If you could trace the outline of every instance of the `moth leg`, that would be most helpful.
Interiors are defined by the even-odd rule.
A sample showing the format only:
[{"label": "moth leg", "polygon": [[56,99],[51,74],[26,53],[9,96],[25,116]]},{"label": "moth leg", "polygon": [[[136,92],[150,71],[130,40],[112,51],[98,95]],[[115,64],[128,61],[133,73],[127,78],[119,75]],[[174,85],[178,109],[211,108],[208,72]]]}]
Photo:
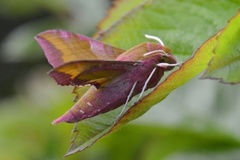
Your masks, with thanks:
[{"label": "moth leg", "polygon": [[132,95],[137,83],[137,80],[133,85],[133,87],[131,89],[130,93],[129,93],[126,101],[123,108],[117,118],[116,122],[114,123],[116,123],[123,114],[125,109],[126,109],[127,104],[129,101]]},{"label": "moth leg", "polygon": [[171,64],[167,63],[158,63],[157,66],[162,68],[166,68],[170,66],[181,66],[182,64],[182,62],[178,62],[180,63]]},{"label": "moth leg", "polygon": [[[156,71],[156,68],[154,68],[147,79],[144,85],[139,97],[138,100],[141,98],[147,86],[147,85],[155,71]],[[180,63],[173,64],[165,63],[160,63],[156,65],[163,68],[167,68],[169,66],[178,66],[182,65],[181,61]]]},{"label": "moth leg", "polygon": [[156,70],[156,68],[154,68],[150,74],[145,82],[141,92],[137,101],[141,98],[146,88],[148,83],[152,77],[154,73]]}]

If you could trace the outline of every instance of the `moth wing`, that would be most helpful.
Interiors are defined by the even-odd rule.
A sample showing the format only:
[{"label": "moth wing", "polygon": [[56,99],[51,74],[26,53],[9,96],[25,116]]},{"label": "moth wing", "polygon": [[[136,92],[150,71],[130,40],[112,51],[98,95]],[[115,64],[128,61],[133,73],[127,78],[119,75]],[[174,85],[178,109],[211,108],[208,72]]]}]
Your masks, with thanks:
[{"label": "moth wing", "polygon": [[101,86],[103,86],[108,83],[112,79],[129,70],[130,70],[137,65],[141,63],[142,62],[122,61],[111,61],[91,60],[87,60],[83,61],[77,61],[71,62],[50,70],[49,75],[56,80],[57,83],[61,85],[70,85],[77,86],[86,85],[88,84],[96,86],[98,88]]},{"label": "moth wing", "polygon": [[35,38],[39,44],[41,46],[48,61],[54,68],[62,65],[69,62],[79,60],[113,60],[117,58],[117,56],[124,52],[124,50],[120,49],[107,45],[95,40],[85,36],[66,31],[60,30],[48,30],[37,35]]}]

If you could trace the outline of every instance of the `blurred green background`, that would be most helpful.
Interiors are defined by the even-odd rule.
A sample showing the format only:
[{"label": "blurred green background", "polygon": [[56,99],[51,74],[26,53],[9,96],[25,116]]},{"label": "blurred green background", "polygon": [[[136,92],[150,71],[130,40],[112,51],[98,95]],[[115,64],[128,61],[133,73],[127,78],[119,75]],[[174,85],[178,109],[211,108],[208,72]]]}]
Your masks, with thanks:
[{"label": "blurred green background", "polygon": [[[96,30],[96,24],[103,18],[111,4],[111,0],[60,0],[56,1],[36,0],[29,1],[25,0],[0,0],[0,74],[0,159],[11,160],[24,160],[28,159],[39,160],[47,160],[62,159],[70,143],[70,135],[73,125],[67,124],[51,125],[51,121],[66,111],[73,104],[72,100],[71,87],[58,87],[53,80],[48,77],[46,73],[50,68],[40,48],[34,40],[33,37],[40,32],[49,29],[62,29],[80,33],[89,36],[93,35]],[[204,160],[221,159],[236,160],[240,159],[240,89],[239,85],[228,85],[220,84],[215,81],[203,80],[196,78],[172,93],[160,104],[154,107],[143,116],[128,125],[119,131],[99,141],[93,146],[82,152],[66,158],[73,160],[77,159],[90,160],[124,159],[149,160],[161,159],[168,160]]]}]

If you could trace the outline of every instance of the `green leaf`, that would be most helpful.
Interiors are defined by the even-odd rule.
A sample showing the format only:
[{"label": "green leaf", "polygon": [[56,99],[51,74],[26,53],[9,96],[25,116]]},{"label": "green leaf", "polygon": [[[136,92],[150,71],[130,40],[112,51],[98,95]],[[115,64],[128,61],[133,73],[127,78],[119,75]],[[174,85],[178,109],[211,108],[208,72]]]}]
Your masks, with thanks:
[{"label": "green leaf", "polygon": [[[148,41],[144,36],[144,34],[154,35],[162,39],[166,46],[170,47],[173,53],[178,59],[180,61],[186,61],[198,47],[207,39],[219,30],[223,28],[227,20],[230,17],[235,14],[238,8],[239,1],[230,1],[226,0],[220,1],[209,0],[208,3],[201,0],[194,0],[190,1],[184,0],[180,1],[176,0],[162,0],[142,1],[142,2],[137,5],[130,11],[124,14],[117,22],[113,21],[109,28],[104,27],[104,31],[100,30],[97,38],[102,41],[120,48],[128,49],[144,41]],[[110,23],[105,19],[100,26],[104,26],[106,20],[108,25]],[[122,0],[122,4],[126,1]],[[116,9],[119,6],[115,6]]]},{"label": "green leaf", "polygon": [[[85,160],[99,159],[104,156],[104,160],[128,160],[139,159],[143,160],[176,159],[169,157],[181,156],[185,156],[184,160],[192,160],[193,154],[202,155],[204,156],[204,160],[210,157],[209,159],[214,159],[212,157],[216,157],[223,156],[227,159],[223,154],[233,154],[233,155],[228,157],[228,160],[233,160],[233,159],[234,153],[239,152],[240,143],[237,139],[225,133],[218,129],[213,126],[209,126],[204,132],[194,131],[188,128],[180,127],[170,127],[158,125],[159,126],[129,124],[122,129],[109,136],[107,136],[98,143],[95,144],[90,148],[80,153],[73,156],[81,155],[81,158]],[[225,160],[222,157],[221,160]],[[73,157],[69,157],[70,159]]]},{"label": "green leaf", "polygon": [[212,60],[210,61],[209,66],[205,72],[203,76],[203,78],[221,79],[220,80],[221,82],[234,84],[240,82],[240,9],[237,15],[236,15],[231,19],[230,19],[228,24],[223,31],[217,38],[217,43],[214,49],[214,54],[215,54]]},{"label": "green leaf", "polygon": [[143,114],[150,108],[154,105],[160,102],[171,92],[178,87],[179,87],[189,81],[206,68],[209,61],[212,57],[213,55],[212,50],[216,43],[216,34],[204,43],[195,53],[193,57],[185,62],[184,63],[179,69],[171,74],[161,83],[149,94],[143,98],[143,99],[131,107],[124,115],[114,127],[112,130],[114,130],[132,120],[136,118],[137,118]]},{"label": "green leaf", "polygon": [[[220,33],[213,34],[220,30],[230,16],[234,14],[238,7],[239,1],[230,1],[226,0],[220,1],[209,0],[208,3],[201,0],[194,0],[190,1],[184,0],[180,1],[176,0],[165,0],[143,1],[126,13],[123,6],[128,2],[129,6],[133,6],[130,1],[122,0],[117,3],[114,9],[111,10],[110,15],[100,25],[101,31],[96,34],[97,38],[106,43],[122,48],[127,49],[141,42],[146,41],[143,34],[148,34],[160,37],[168,47],[170,45],[175,56],[184,63],[181,68],[172,73],[149,94],[139,101],[133,99],[125,106],[104,114],[99,115],[95,117],[78,122],[73,131],[73,135],[72,144],[66,155],[69,155],[82,150],[90,146],[100,138],[109,133],[114,131],[125,124],[135,119],[143,114],[154,105],[160,102],[170,93],[193,78],[207,68],[210,59],[214,56],[212,51],[216,44],[216,36]],[[122,16],[118,21],[108,18],[116,12]],[[208,39],[199,49],[198,46],[207,39]],[[195,49],[196,51],[195,55],[190,58]]]},{"label": "green leaf", "polygon": [[109,132],[112,127],[113,127],[115,123],[113,122],[116,121],[120,112],[119,111],[119,107],[118,109],[111,111],[107,113],[96,116],[95,117],[83,120],[75,124],[75,126],[72,132],[72,138],[71,145],[67,152],[65,156],[67,156],[75,153],[79,151],[81,151],[90,146],[100,138]]},{"label": "green leaf", "polygon": [[127,13],[132,12],[135,7],[139,5],[141,6],[141,3],[145,4],[147,1],[146,2],[142,0],[135,0],[130,2],[126,0],[118,0],[114,1],[113,7],[109,10],[108,15],[98,24],[98,28],[101,33],[105,30],[108,30],[110,26],[111,26],[115,23],[119,23],[117,22]]}]

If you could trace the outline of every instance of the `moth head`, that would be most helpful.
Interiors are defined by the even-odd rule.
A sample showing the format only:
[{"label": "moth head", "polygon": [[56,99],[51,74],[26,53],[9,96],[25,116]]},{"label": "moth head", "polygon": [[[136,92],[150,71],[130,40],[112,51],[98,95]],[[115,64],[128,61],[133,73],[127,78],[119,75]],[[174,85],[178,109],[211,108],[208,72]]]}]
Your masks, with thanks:
[{"label": "moth head", "polygon": [[[180,64],[178,64],[176,59],[171,53],[167,53],[165,54],[161,54],[160,61],[157,65],[164,68],[165,71],[170,70],[174,68],[174,66],[178,66]],[[165,64],[166,67],[162,67],[165,66],[160,64]]]},{"label": "moth head", "polygon": [[149,48],[155,48],[155,49],[148,52],[143,55],[146,56],[155,56],[155,55],[159,57],[158,60],[157,65],[163,68],[165,69],[163,70],[170,70],[175,66],[177,66],[181,63],[177,63],[177,61],[175,57],[172,54],[170,49],[164,45],[163,41],[159,38],[154,36],[144,34],[146,38],[155,40],[159,43],[151,43],[151,47]]}]

